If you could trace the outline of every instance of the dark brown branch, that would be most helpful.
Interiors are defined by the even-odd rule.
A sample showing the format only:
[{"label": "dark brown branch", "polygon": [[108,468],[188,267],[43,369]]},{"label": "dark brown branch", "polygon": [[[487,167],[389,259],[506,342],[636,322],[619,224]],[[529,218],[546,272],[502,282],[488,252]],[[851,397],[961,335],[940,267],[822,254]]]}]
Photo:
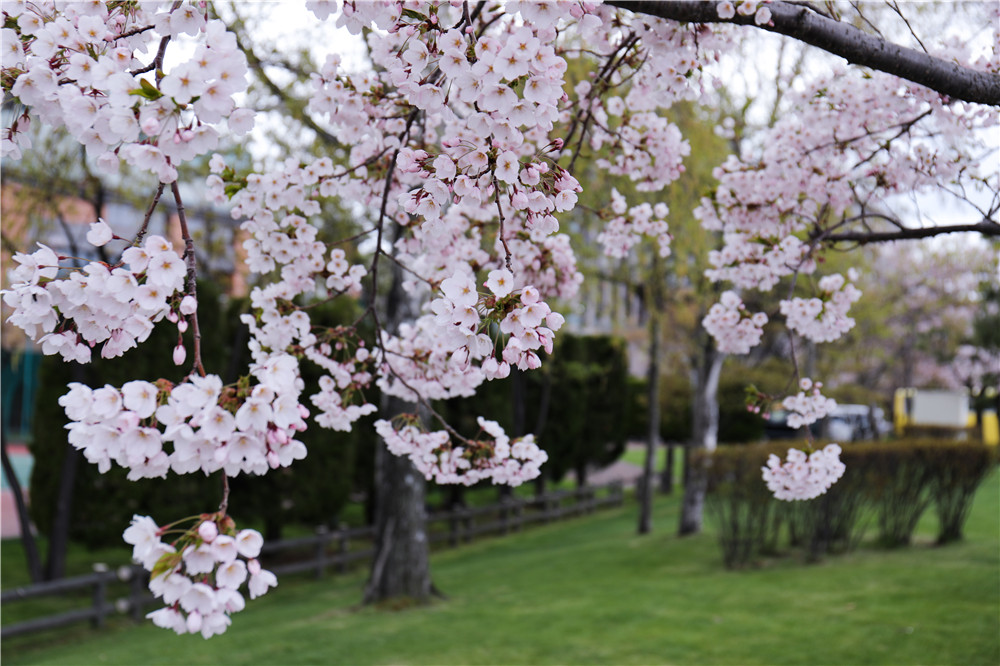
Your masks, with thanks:
[{"label": "dark brown branch", "polygon": [[781,0],[766,4],[772,15],[771,24],[763,26],[755,26],[754,17],[737,14],[732,19],[719,19],[716,2],[686,0],[652,0],[643,2],[632,0],[609,0],[609,4],[635,12],[682,22],[697,23],[728,23],[753,26],[790,37],[845,58],[848,62],[888,73],[921,85],[954,99],[1000,107],[1000,75],[968,68],[885,40],[865,33],[851,25],[822,16],[806,7]]},{"label": "dark brown branch", "polygon": [[499,225],[498,236],[503,248],[505,252],[505,264],[508,271],[513,275],[512,258],[511,252],[505,237],[505,233],[504,224],[505,220],[502,209],[500,198],[500,189],[498,181],[494,176],[493,181],[495,200],[499,218]]},{"label": "dark brown branch", "polygon": [[[167,46],[171,38],[170,35],[164,35],[160,41],[157,53],[150,65],[130,73],[135,76],[145,72],[153,71],[157,84],[161,81],[163,75],[162,71],[165,54]],[[181,0],[176,0],[171,8],[170,12],[176,11],[182,4]]]},{"label": "dark brown branch", "polygon": [[911,240],[927,238],[945,234],[966,232],[979,233],[985,236],[1000,237],[1000,223],[990,220],[984,220],[974,224],[941,226],[918,228],[902,228],[896,231],[878,232],[846,232],[835,234],[817,236],[817,239],[825,243],[852,242],[862,245],[873,243],[901,240]]},{"label": "dark brown branch", "polygon": [[[185,245],[184,259],[187,265],[186,292],[197,300],[197,291],[196,286],[197,272],[194,242],[188,228],[185,211],[176,179],[171,185],[171,189],[175,202],[182,235]],[[201,337],[197,311],[187,317],[192,330],[193,344],[193,368],[203,377],[207,375],[202,363],[201,352]]]}]

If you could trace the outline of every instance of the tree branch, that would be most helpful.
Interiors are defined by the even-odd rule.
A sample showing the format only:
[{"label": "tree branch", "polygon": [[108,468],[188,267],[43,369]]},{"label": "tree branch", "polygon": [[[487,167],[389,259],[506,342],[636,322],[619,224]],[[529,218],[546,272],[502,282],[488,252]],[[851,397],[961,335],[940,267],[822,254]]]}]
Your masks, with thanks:
[{"label": "tree branch", "polygon": [[884,232],[848,232],[818,236],[817,239],[825,243],[852,242],[862,245],[879,242],[886,242],[900,240],[910,240],[927,238],[949,233],[970,232],[979,233],[985,236],[1000,237],[1000,224],[991,220],[984,220],[973,224],[915,228],[901,228],[900,230]]},{"label": "tree branch", "polygon": [[[186,293],[197,299],[197,290],[196,286],[197,274],[195,251],[193,239],[189,231],[184,206],[176,180],[170,184],[174,199],[179,222],[185,246],[184,259],[187,265],[186,286]],[[197,371],[201,377],[206,377],[206,372],[201,359],[201,336],[197,310],[187,317],[192,330],[193,344],[193,371]]]},{"label": "tree branch", "polygon": [[767,3],[773,19],[769,25],[755,26],[754,17],[737,14],[730,19],[718,18],[717,3],[688,0],[609,0],[608,4],[635,12],[672,20],[691,23],[728,23],[753,26],[790,37],[845,58],[850,63],[885,72],[924,86],[954,99],[1000,107],[1000,75],[976,70],[889,42],[879,37],[867,34],[849,24],[827,18],[804,6],[781,0]]},{"label": "tree branch", "polygon": [[242,20],[238,17],[229,27],[236,38],[238,48],[244,52],[249,66],[254,70],[260,80],[270,92],[278,98],[288,111],[290,115],[316,134],[321,141],[330,147],[339,147],[340,143],[331,133],[319,126],[315,120],[305,111],[303,103],[290,95],[287,90],[276,84],[266,73],[264,64],[251,47],[244,43],[239,28],[243,27]]}]

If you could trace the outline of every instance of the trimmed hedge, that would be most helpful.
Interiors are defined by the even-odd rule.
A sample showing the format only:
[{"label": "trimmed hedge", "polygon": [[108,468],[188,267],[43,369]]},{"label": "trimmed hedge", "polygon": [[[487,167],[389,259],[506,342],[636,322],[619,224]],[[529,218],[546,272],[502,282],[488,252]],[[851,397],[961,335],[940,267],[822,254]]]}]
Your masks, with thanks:
[{"label": "trimmed hedge", "polygon": [[744,566],[761,557],[779,552],[780,537],[787,534],[789,546],[802,549],[807,559],[814,562],[828,553],[845,552],[857,547],[871,521],[878,525],[877,543],[887,547],[908,546],[921,515],[933,503],[939,520],[938,544],[959,539],[976,490],[997,462],[997,449],[979,443],[933,440],[903,440],[845,445],[841,457],[848,471],[825,495],[807,502],[784,502],[772,498],[761,478],[761,469],[770,453],[783,458],[791,444],[773,443],[749,446],[724,446],[712,453],[698,453],[694,463],[707,466],[709,482],[708,507],[718,522],[724,563],[729,568]]}]

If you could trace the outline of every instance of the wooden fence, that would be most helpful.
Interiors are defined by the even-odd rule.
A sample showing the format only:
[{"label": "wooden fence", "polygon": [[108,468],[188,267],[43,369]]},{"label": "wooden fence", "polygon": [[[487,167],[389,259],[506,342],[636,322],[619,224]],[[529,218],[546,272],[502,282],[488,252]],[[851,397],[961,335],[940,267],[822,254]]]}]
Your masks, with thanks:
[{"label": "wooden fence", "polygon": [[[2,591],[0,603],[6,610],[10,604],[46,596],[88,596],[88,606],[3,626],[0,630],[0,637],[11,637],[88,621],[95,627],[102,627],[109,616],[127,613],[136,621],[141,621],[147,608],[157,602],[148,590],[148,573],[138,565],[125,565],[113,570],[106,565],[98,563],[91,574]],[[465,507],[428,514],[429,542],[454,547],[486,535],[507,535],[533,523],[543,523],[588,513],[607,506],[620,506],[623,502],[623,487],[621,481],[605,485],[552,492],[529,498],[512,497],[502,502],[478,507]],[[321,526],[314,535],[266,543],[260,557],[265,567],[278,576],[308,572],[321,579],[331,567],[340,574],[359,561],[368,562],[373,555],[373,528],[369,526],[357,528],[342,526],[335,531]]]}]

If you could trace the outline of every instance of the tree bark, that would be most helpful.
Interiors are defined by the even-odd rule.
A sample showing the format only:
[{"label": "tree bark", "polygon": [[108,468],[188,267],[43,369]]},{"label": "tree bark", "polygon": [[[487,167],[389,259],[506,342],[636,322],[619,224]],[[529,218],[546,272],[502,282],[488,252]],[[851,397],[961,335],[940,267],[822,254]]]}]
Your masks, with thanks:
[{"label": "tree bark", "polygon": [[766,4],[772,15],[769,25],[756,26],[755,17],[737,14],[728,20],[718,17],[717,3],[687,0],[665,1],[610,0],[609,4],[636,12],[682,22],[699,23],[729,23],[752,26],[787,36],[844,58],[850,63],[881,71],[924,86],[953,99],[1000,107],[1000,75],[961,66],[914,49],[903,47],[877,36],[868,34],[849,24],[823,15],[802,3],[777,0]]},{"label": "tree bark", "polygon": [[[395,599],[424,603],[429,600],[432,589],[430,573],[428,539],[426,530],[425,481],[408,459],[391,454],[380,439],[376,453],[375,555],[370,577],[364,593],[364,604],[370,604]],[[394,397],[387,397],[383,402],[383,413],[387,419],[402,413],[414,411],[415,406]]]},{"label": "tree bark", "polygon": [[66,446],[59,481],[59,489],[55,509],[55,514],[50,535],[46,561],[45,580],[56,580],[65,576],[65,568],[69,539],[69,532],[72,508],[72,501],[76,472],[80,455],[74,447],[67,442]]},{"label": "tree bark", "polygon": [[43,576],[41,561],[35,538],[31,530],[31,526],[23,491],[14,471],[7,452],[7,441],[0,432],[0,459],[3,471],[8,480],[9,486],[14,497],[18,516],[21,539],[25,551],[26,561],[30,578],[33,583],[42,582]]},{"label": "tree bark", "polygon": [[[67,441],[59,479],[59,487],[49,539],[44,576],[46,580],[56,580],[65,576],[65,568],[69,539],[69,533],[72,516],[72,503],[75,485],[75,478],[81,453]],[[86,369],[78,364],[73,364],[72,375],[74,381],[86,384],[88,379]]]},{"label": "tree bark", "polygon": [[[711,338],[703,333],[704,338],[699,361],[694,372],[693,431],[692,440],[688,448],[689,460],[694,460],[693,454],[699,450],[714,451],[717,445],[719,420],[718,387],[724,356],[717,351]],[[679,536],[701,532],[705,497],[707,486],[707,474],[703,465],[693,463],[689,465],[682,503],[679,528]]]},{"label": "tree bark", "polygon": [[674,483],[674,468],[675,446],[671,443],[666,443],[664,448],[666,457],[665,466],[660,476],[660,484],[659,489],[662,494],[672,494]]},{"label": "tree bark", "polygon": [[[369,604],[397,599],[420,603],[428,601],[433,588],[430,574],[427,529],[425,482],[408,458],[393,455],[380,438],[376,449],[375,464],[375,520],[374,557],[370,577],[365,590],[363,602]],[[417,306],[402,290],[403,274],[400,265],[394,262],[392,266],[392,281],[385,300],[385,328],[395,334],[401,323],[415,319]],[[383,394],[381,411],[384,418],[390,420],[402,413],[419,413],[417,406],[400,398]],[[393,247],[400,232],[400,226],[394,225]]]},{"label": "tree bark", "polygon": [[640,511],[638,527],[638,534],[648,534],[652,528],[652,505],[655,478],[654,474],[656,454],[659,442],[661,417],[659,381],[660,375],[660,312],[662,308],[662,294],[659,255],[655,254],[653,259],[652,274],[648,284],[651,293],[649,315],[649,361],[647,378],[648,384],[648,425],[643,472],[638,490],[640,494]]}]

